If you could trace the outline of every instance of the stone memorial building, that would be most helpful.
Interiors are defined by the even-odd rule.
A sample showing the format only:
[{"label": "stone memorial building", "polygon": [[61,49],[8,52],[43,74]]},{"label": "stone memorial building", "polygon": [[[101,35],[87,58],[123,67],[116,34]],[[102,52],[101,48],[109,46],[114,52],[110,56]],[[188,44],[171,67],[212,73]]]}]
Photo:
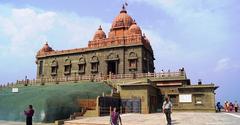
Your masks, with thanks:
[{"label": "stone memorial building", "polygon": [[[218,87],[213,84],[202,84],[200,81],[198,84],[192,85],[190,79],[188,79],[184,68],[180,69],[176,72],[170,72],[170,71],[158,73],[154,72],[154,54],[150,42],[132,17],[128,15],[124,5],[121,11],[114,19],[110,30],[107,36],[100,25],[93,37],[89,42],[87,47],[74,49],[57,51],[51,48],[47,43],[38,51],[36,56],[37,72],[37,79],[49,79],[88,76],[108,76],[109,79],[103,82],[110,81],[107,85],[112,84],[113,88],[118,90],[120,93],[120,98],[125,101],[126,106],[130,109],[140,109],[136,112],[145,113],[157,112],[159,108],[160,110],[165,96],[168,95],[173,103],[174,107],[174,110],[186,110],[215,111],[215,91]],[[117,76],[113,80],[111,76]],[[141,79],[145,79],[145,81],[138,81]],[[139,107],[130,107],[135,105]],[[119,75],[122,77],[117,77]]]},{"label": "stone memorial building", "polygon": [[143,73],[154,72],[154,57],[152,48],[146,36],[142,33],[141,29],[133,18],[127,14],[124,5],[118,16],[113,20],[111,28],[107,36],[100,25],[93,37],[88,43],[88,47],[68,50],[56,51],[50,47],[47,42],[38,52],[36,57],[37,71],[37,78],[42,78],[40,77],[48,78],[69,76],[76,75],[95,75],[97,74],[108,75],[109,73],[116,74]]}]

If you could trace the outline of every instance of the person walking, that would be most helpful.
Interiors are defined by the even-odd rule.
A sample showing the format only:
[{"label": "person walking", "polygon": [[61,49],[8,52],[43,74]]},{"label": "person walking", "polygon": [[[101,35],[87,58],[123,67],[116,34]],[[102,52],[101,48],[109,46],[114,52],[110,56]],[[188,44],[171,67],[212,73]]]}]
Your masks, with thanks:
[{"label": "person walking", "polygon": [[238,112],[238,108],[239,106],[237,102],[236,100],[234,106],[235,112]]},{"label": "person walking", "polygon": [[171,118],[172,108],[172,104],[168,96],[164,98],[166,99],[165,100],[162,107],[164,113],[165,113],[167,121],[167,125],[171,125]]},{"label": "person walking", "polygon": [[[118,108],[114,107],[112,112],[110,114],[110,124],[112,125],[122,125],[122,123],[121,119],[120,114],[117,109]],[[119,123],[120,123],[121,124],[119,124]]]},{"label": "person walking", "polygon": [[32,105],[29,105],[27,110],[24,110],[24,113],[26,117],[26,125],[32,125],[32,118],[34,114],[34,110]]}]

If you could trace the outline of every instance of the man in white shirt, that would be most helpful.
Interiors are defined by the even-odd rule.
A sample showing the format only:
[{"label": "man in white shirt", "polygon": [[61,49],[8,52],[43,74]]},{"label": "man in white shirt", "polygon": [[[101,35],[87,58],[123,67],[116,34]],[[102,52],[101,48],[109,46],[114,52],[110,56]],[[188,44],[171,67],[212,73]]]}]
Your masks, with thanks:
[{"label": "man in white shirt", "polygon": [[170,101],[168,96],[164,98],[166,99],[165,100],[162,107],[164,113],[165,113],[167,121],[167,125],[171,125],[171,119],[172,107],[172,103]]}]

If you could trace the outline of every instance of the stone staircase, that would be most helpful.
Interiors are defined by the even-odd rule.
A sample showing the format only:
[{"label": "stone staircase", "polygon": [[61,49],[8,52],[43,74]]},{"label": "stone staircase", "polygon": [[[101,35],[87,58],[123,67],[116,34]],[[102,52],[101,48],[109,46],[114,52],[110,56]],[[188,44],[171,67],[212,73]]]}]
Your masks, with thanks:
[{"label": "stone staircase", "polygon": [[106,80],[102,82],[104,82],[104,83],[113,89],[117,89],[117,84],[111,80]]},{"label": "stone staircase", "polygon": [[86,111],[83,116],[86,117],[92,117],[97,116],[97,110],[96,109],[94,110],[86,110]]}]

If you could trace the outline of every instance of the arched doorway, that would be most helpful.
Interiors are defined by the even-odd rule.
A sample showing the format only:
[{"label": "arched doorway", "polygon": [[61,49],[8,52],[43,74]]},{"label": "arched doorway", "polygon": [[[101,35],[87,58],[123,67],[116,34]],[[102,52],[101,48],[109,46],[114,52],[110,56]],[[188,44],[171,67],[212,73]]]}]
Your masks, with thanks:
[{"label": "arched doorway", "polygon": [[108,76],[111,72],[113,74],[118,74],[118,64],[119,58],[117,54],[115,53],[111,53],[107,56],[106,60],[107,66],[107,72]]},{"label": "arched doorway", "polygon": [[107,73],[110,74],[110,73],[114,74],[118,74],[118,66],[117,61],[107,61]]}]

